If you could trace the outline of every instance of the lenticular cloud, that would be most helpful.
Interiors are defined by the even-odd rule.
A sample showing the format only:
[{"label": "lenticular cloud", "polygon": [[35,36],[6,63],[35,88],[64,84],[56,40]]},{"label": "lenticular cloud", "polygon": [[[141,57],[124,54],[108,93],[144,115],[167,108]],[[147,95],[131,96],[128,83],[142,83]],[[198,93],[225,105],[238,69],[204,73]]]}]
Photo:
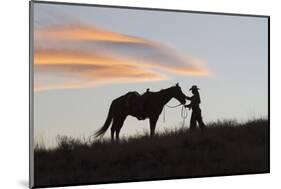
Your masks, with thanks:
[{"label": "lenticular cloud", "polygon": [[206,63],[202,60],[180,52],[162,43],[137,37],[127,35],[101,29],[94,26],[69,25],[65,26],[51,26],[36,30],[34,36],[34,44],[35,48],[34,57],[34,62],[35,78],[34,83],[35,91],[40,91],[56,89],[92,87],[102,84],[134,82],[159,81],[169,79],[173,74],[186,75],[207,76],[210,72],[206,67]]}]

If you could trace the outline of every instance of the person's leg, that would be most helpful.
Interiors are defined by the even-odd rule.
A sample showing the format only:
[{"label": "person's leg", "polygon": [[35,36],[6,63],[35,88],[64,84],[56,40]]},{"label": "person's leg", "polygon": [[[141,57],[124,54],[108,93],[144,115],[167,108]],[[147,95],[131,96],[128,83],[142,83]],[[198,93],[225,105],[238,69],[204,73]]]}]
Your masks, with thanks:
[{"label": "person's leg", "polygon": [[190,122],[190,130],[195,130],[196,128],[196,114],[193,110],[192,112]]},{"label": "person's leg", "polygon": [[201,129],[205,129],[206,127],[206,126],[203,121],[201,111],[202,110],[198,111],[198,116],[197,120],[199,124],[199,126]]}]

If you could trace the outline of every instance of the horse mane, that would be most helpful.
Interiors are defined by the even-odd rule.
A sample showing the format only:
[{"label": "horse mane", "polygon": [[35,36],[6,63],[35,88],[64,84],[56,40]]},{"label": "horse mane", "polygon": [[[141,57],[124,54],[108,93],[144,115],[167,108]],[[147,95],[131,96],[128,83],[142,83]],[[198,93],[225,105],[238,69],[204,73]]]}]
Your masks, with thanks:
[{"label": "horse mane", "polygon": [[172,86],[164,89],[162,89],[159,91],[157,92],[161,92],[166,91],[173,88],[178,87],[176,86]]}]

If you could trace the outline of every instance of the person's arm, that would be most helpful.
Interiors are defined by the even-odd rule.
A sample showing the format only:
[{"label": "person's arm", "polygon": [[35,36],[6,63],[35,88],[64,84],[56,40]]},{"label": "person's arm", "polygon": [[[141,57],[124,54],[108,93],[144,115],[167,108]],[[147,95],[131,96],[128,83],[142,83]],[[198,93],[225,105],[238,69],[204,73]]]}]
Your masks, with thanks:
[{"label": "person's arm", "polygon": [[191,98],[193,97],[189,97],[185,96],[188,98],[190,99],[188,100],[192,101],[187,105],[185,105],[185,108],[187,108],[191,109],[194,103],[194,99]]},{"label": "person's arm", "polygon": [[187,100],[191,100],[191,97],[189,97],[185,95],[185,97]]}]

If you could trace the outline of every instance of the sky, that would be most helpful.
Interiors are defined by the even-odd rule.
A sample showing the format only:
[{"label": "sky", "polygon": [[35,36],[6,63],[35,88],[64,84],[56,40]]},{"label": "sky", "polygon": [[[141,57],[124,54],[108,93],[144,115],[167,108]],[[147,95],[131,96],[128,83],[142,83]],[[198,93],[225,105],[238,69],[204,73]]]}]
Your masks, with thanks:
[{"label": "sky", "polygon": [[[251,17],[160,11],[65,5],[34,3],[34,124],[35,142],[43,143],[47,146],[55,146],[57,135],[66,135],[80,138],[89,136],[102,126],[106,118],[111,101],[129,91],[137,91],[142,94],[148,87],[152,91],[157,91],[174,85],[178,82],[186,96],[191,96],[189,89],[192,85],[197,85],[200,89],[202,114],[206,123],[226,119],[235,119],[239,121],[244,121],[255,117],[268,116],[268,43],[267,18],[259,17]],[[164,123],[162,113],[157,123],[156,132],[181,126],[180,108],[171,109],[165,108],[166,118]],[[138,135],[149,131],[148,120],[140,121],[132,117],[128,117],[121,131],[121,137]],[[184,126],[189,128],[190,110]],[[168,104],[174,105],[179,103],[173,98]],[[105,137],[110,136],[108,131]]]}]

